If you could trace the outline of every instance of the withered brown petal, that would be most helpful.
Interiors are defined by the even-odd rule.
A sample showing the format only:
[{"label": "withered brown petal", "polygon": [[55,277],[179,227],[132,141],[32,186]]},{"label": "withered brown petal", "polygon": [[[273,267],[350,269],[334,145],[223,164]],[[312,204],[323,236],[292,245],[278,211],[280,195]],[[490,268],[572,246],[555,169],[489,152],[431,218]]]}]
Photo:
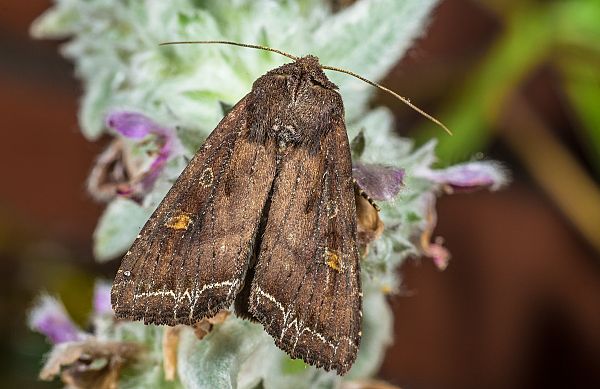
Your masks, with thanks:
[{"label": "withered brown petal", "polygon": [[162,341],[163,359],[163,368],[165,375],[165,379],[168,381],[174,381],[176,376],[177,368],[177,355],[180,336],[180,332],[185,326],[179,325],[177,326],[165,328]]},{"label": "withered brown petal", "polygon": [[[139,344],[128,342],[106,342],[88,339],[83,341],[63,343],[54,348],[39,375],[41,380],[51,380],[60,373],[63,381],[72,388],[90,388],[111,389],[116,388],[117,382],[121,368],[128,362],[138,357],[142,349]],[[66,368],[61,373],[62,367]]]},{"label": "withered brown petal", "polygon": [[109,145],[100,155],[97,159],[95,165],[88,176],[87,185],[88,192],[98,201],[108,202],[117,196],[121,188],[129,186],[131,172],[127,169],[128,167],[124,160],[124,155],[125,151],[122,139],[115,139]]},{"label": "withered brown petal", "polygon": [[378,211],[365,197],[358,193],[355,193],[355,200],[357,212],[357,242],[362,253],[366,255],[369,244],[380,237],[384,229],[384,225],[380,217]]},{"label": "withered brown petal", "polygon": [[198,322],[193,326],[196,337],[201,340],[210,332],[215,324],[221,324],[230,316],[230,312],[226,310],[222,310],[213,317],[209,318],[204,318]]}]

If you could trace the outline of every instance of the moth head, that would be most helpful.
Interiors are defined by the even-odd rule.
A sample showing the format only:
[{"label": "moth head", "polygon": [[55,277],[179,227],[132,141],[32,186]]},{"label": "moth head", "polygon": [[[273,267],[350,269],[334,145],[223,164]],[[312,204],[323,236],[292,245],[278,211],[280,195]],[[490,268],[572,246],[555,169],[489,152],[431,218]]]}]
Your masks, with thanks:
[{"label": "moth head", "polygon": [[336,85],[330,81],[323,71],[322,67],[317,57],[312,55],[307,55],[296,60],[295,63],[300,68],[302,73],[312,84],[330,89],[337,89]]}]

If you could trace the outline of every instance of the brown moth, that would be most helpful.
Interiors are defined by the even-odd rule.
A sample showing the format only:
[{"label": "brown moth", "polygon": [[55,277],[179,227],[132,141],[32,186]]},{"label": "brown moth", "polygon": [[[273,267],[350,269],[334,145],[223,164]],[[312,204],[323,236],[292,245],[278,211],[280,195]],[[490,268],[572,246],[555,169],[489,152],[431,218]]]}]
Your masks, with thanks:
[{"label": "brown moth", "polygon": [[[382,87],[348,71],[320,65],[315,56],[295,57],[270,48],[262,48],[288,56],[295,61],[268,72],[254,82],[251,92],[235,105],[208,137],[146,224],[125,256],[115,278],[111,294],[112,306],[118,318],[142,320],[146,323],[173,325],[192,325],[233,305],[237,315],[261,323],[277,345],[293,358],[300,358],[312,365],[345,374],[356,359],[361,337],[361,291],[355,196],[350,149],[344,119],[343,101],[335,86],[324,73],[323,69],[343,71],[394,94],[417,110],[405,99]],[[207,41],[199,43],[233,43]]]},{"label": "brown moth", "polygon": [[324,74],[316,57],[306,56],[269,72],[255,81],[251,91],[223,119],[195,155],[144,227],[123,260],[112,287],[112,304],[117,317],[157,324],[193,324],[234,304],[236,313],[261,323],[277,345],[294,358],[301,358],[310,364],[345,374],[356,359],[361,333],[361,294],[359,257],[356,242],[356,214],[350,150],[344,122],[343,103],[335,85]]}]

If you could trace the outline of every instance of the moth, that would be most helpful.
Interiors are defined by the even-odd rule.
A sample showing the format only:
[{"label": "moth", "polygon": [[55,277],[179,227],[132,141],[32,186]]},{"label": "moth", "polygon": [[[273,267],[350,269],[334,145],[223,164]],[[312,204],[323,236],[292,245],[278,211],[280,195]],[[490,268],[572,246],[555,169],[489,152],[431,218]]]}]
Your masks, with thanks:
[{"label": "moth", "polygon": [[[292,58],[292,62],[270,71],[255,81],[250,92],[229,111],[202,145],[143,228],[124,258],[114,280],[111,295],[112,306],[118,318],[142,320],[146,323],[173,325],[182,324],[191,325],[233,305],[236,315],[261,323],[279,348],[311,365],[345,374],[356,359],[361,337],[361,282],[356,220],[355,191],[350,148],[345,126],[343,102],[336,85],[327,78],[317,58],[310,55],[298,58],[271,48],[237,44],[274,51]],[[202,41],[206,43],[236,44],[231,42]]]}]

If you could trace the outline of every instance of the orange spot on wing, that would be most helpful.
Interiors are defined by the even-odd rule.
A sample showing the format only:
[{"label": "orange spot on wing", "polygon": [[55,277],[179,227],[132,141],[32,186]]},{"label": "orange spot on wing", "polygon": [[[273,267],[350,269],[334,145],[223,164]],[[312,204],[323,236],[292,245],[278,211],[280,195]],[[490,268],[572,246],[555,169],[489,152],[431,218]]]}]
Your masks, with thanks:
[{"label": "orange spot on wing", "polygon": [[170,217],[165,224],[166,227],[177,230],[187,230],[187,229],[192,222],[191,217],[187,214],[183,213],[178,215]]},{"label": "orange spot on wing", "polygon": [[336,271],[340,272],[342,269],[341,264],[341,260],[337,252],[326,249],[324,254],[325,262],[330,268]]}]

